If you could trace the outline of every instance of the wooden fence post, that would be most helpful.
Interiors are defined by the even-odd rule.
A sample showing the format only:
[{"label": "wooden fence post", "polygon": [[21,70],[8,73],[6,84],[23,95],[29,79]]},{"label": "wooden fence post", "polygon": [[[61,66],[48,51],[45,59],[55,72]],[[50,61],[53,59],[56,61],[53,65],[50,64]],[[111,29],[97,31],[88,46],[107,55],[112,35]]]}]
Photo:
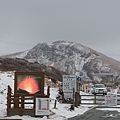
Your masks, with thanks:
[{"label": "wooden fence post", "polygon": [[81,95],[79,95],[79,104],[81,104]]},{"label": "wooden fence post", "polygon": [[94,95],[94,104],[96,104],[96,95]]},{"label": "wooden fence post", "polygon": [[25,98],[22,94],[21,97],[21,108],[25,109],[24,108],[24,98]]},{"label": "wooden fence post", "polygon": [[[22,95],[18,98],[20,99],[21,99],[21,105],[20,112],[20,116],[23,116],[24,104],[25,100],[24,99],[25,97],[26,96]],[[18,104],[19,104],[19,103],[18,102]],[[21,97],[21,98],[20,98],[20,97]]]},{"label": "wooden fence post", "polygon": [[15,94],[14,99],[14,108],[19,108],[19,96],[16,96]]},{"label": "wooden fence post", "polygon": [[80,93],[79,95],[80,90],[77,94],[78,100],[78,106],[80,106],[80,101],[79,103],[80,99]]},{"label": "wooden fence post", "polygon": [[48,86],[47,92],[48,98],[50,95],[50,86]]},{"label": "wooden fence post", "polygon": [[9,116],[9,110],[11,107],[11,89],[9,85],[8,86],[7,100],[7,116]]},{"label": "wooden fence post", "polygon": [[35,116],[36,104],[36,97],[37,97],[35,93],[34,95],[34,109],[33,107],[34,111],[34,116]]},{"label": "wooden fence post", "polygon": [[75,105],[75,91],[73,87],[73,105]]},{"label": "wooden fence post", "polygon": [[78,107],[78,95],[76,91],[75,94],[75,107]]},{"label": "wooden fence post", "polygon": [[55,110],[56,108],[57,100],[55,100],[54,107]]},{"label": "wooden fence post", "polygon": [[62,103],[65,103],[64,92],[62,95]]}]

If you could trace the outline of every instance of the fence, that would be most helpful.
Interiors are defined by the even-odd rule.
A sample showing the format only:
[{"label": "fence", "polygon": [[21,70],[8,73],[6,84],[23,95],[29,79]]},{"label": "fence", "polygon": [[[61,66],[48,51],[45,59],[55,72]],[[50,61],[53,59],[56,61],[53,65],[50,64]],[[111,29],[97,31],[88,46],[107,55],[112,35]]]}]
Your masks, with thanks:
[{"label": "fence", "polygon": [[49,98],[50,92],[50,87],[48,87],[47,94],[48,95],[37,95],[39,94],[29,95],[30,94],[26,95],[22,94],[24,95],[13,95],[11,91],[11,87],[9,86],[8,86],[7,101],[7,116],[18,115],[22,115],[20,116],[25,115],[35,116],[35,101],[37,97],[44,98]]},{"label": "fence", "polygon": [[[80,95],[80,104],[89,104],[94,105],[92,104],[100,105],[104,105],[105,103],[105,96],[101,95]],[[117,95],[117,105],[120,105],[120,95]]]}]

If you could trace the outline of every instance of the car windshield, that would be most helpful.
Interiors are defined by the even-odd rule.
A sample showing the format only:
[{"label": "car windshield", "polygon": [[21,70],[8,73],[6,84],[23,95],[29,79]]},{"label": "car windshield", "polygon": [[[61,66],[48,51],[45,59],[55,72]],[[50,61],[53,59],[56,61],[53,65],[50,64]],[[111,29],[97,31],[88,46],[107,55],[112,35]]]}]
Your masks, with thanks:
[{"label": "car windshield", "polygon": [[95,87],[98,88],[104,88],[106,86],[103,84],[96,84]]},{"label": "car windshield", "polygon": [[95,85],[91,85],[91,88],[95,87],[93,86]]}]

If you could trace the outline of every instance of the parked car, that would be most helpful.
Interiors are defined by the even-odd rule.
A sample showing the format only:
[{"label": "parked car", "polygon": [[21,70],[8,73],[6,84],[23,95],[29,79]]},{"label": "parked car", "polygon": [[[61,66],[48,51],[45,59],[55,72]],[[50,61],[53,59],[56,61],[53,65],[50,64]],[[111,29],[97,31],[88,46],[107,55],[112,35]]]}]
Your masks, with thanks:
[{"label": "parked car", "polygon": [[107,95],[107,89],[104,84],[95,84],[93,88],[92,93],[96,95],[96,94],[100,94]]}]

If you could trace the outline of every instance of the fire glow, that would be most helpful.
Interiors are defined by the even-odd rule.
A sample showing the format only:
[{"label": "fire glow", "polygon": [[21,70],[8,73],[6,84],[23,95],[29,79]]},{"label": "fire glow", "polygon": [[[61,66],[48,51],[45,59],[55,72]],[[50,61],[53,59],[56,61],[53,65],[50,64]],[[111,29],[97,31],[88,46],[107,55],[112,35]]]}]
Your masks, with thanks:
[{"label": "fire glow", "polygon": [[27,91],[29,94],[34,94],[39,91],[38,83],[37,82],[35,78],[33,77],[28,76],[21,82],[20,82],[17,88],[18,91],[19,89]]}]

